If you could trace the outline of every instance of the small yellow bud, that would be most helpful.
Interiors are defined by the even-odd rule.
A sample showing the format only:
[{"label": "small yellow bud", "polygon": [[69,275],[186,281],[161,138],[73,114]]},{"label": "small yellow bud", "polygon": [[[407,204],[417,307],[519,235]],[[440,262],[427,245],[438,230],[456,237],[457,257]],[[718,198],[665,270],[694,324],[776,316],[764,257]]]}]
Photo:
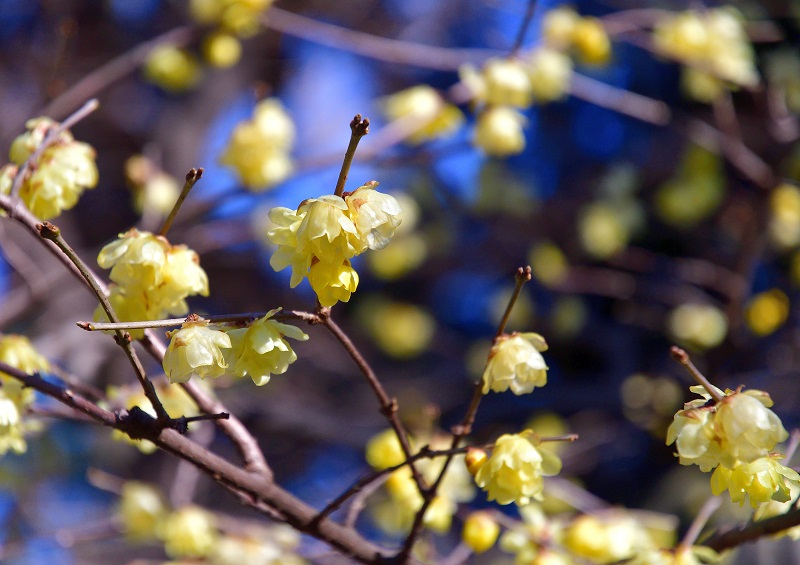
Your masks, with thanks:
[{"label": "small yellow bud", "polygon": [[224,33],[217,32],[211,34],[206,37],[203,43],[203,55],[210,65],[220,68],[226,68],[234,65],[240,60],[242,49],[241,43],[235,36]]},{"label": "small yellow bud", "polygon": [[167,91],[177,93],[189,90],[196,86],[202,77],[202,71],[199,63],[195,57],[187,51],[168,44],[163,44],[154,48],[149,54],[143,68],[144,75],[147,80]]},{"label": "small yellow bud", "polygon": [[504,157],[520,153],[525,149],[525,137],[523,129],[525,122],[524,117],[514,109],[503,106],[494,106],[484,110],[478,117],[473,139],[475,145],[489,156]]},{"label": "small yellow bud", "polygon": [[572,61],[568,56],[556,50],[545,47],[540,47],[532,52],[528,62],[528,70],[534,102],[544,103],[561,99],[565,97],[569,91],[570,80],[572,76]]},{"label": "small yellow bud", "polygon": [[790,308],[789,298],[784,292],[778,289],[774,289],[760,293],[751,298],[746,307],[745,318],[748,326],[757,336],[765,336],[771,334],[784,324],[788,317]]},{"label": "small yellow bud", "polygon": [[482,466],[488,459],[487,453],[483,450],[474,448],[469,448],[465,457],[465,464],[469,472],[472,476],[476,475]]},{"label": "small yellow bud", "polygon": [[369,465],[375,469],[380,470],[385,469],[400,464],[406,459],[394,429],[387,429],[372,437],[368,442],[366,446],[366,459]]},{"label": "small yellow bud", "polygon": [[483,72],[486,90],[486,103],[490,105],[511,106],[524,109],[531,105],[533,98],[531,81],[522,62],[516,59],[490,59],[483,68]]},{"label": "small yellow bud", "polygon": [[542,32],[544,39],[546,45],[560,49],[565,49],[571,45],[575,32],[575,28],[580,20],[580,17],[576,11],[568,7],[563,6],[548,11],[544,17],[542,25]]},{"label": "small yellow bud", "polygon": [[602,65],[607,64],[611,56],[611,42],[601,22],[597,18],[589,17],[583,17],[577,23],[573,31],[573,44],[579,58],[585,63],[592,65]]},{"label": "small yellow bud", "polygon": [[462,535],[462,541],[476,553],[483,553],[492,547],[497,541],[500,531],[500,527],[489,512],[473,512],[465,519]]}]

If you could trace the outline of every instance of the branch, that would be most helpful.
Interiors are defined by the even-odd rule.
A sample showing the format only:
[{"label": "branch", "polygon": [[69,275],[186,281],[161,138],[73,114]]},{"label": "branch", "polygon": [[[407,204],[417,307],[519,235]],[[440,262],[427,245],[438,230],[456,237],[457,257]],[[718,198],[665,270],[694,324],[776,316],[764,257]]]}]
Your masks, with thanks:
[{"label": "branch", "polygon": [[455,71],[466,62],[480,63],[492,56],[500,56],[503,52],[481,49],[453,49],[421,44],[381,37],[322,22],[281,9],[272,6],[262,18],[262,23],[265,27],[315,43],[338,49],[342,49],[370,58],[387,62],[443,71]]},{"label": "branch", "polygon": [[702,543],[718,552],[733,548],[769,535],[777,533],[800,525],[800,509],[795,508],[784,514],[755,522],[718,530]]},{"label": "branch", "polygon": [[[133,422],[102,408],[67,389],[48,382],[37,375],[29,375],[0,361],[0,371],[20,381],[25,385],[51,397],[104,425],[153,442],[162,449],[189,462],[226,488],[243,493],[251,506],[258,508],[265,504],[270,512],[275,508],[287,523],[302,532],[323,540],[347,556],[364,563],[379,563],[385,556],[385,551],[363,538],[351,528],[346,528],[328,519],[316,520],[317,511],[261,475],[251,473],[235,466],[172,429],[147,424],[137,427],[146,420]],[[151,424],[156,424],[155,420],[145,414],[143,418],[150,418]]]}]

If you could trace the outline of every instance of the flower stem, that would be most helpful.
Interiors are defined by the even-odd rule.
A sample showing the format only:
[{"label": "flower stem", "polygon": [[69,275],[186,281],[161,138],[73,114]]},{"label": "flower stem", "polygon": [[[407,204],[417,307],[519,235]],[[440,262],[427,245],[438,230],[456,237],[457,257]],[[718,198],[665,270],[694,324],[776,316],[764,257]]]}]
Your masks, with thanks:
[{"label": "flower stem", "polygon": [[368,118],[364,118],[358,113],[350,123],[351,133],[351,137],[344,158],[342,166],[337,182],[334,195],[341,197],[344,191],[344,188],[355,153],[357,147],[362,137],[369,133],[369,127],[370,123]]},{"label": "flower stem", "polygon": [[184,186],[178,198],[169,215],[164,222],[160,231],[159,230],[159,235],[166,236],[181,206],[191,190],[196,183],[202,176],[204,169],[202,168],[193,168],[186,174]]},{"label": "flower stem", "polygon": [[684,350],[674,345],[671,349],[671,353],[674,359],[680,363],[695,380],[699,384],[703,386],[714,400],[717,403],[721,401],[722,397],[717,390],[699,370],[695,366],[691,361],[688,353]]},{"label": "flower stem", "polygon": [[503,335],[511,313],[524,285],[532,279],[532,270],[530,266],[518,268],[515,276],[516,284],[515,288],[509,301],[498,328],[495,338],[496,339]]},{"label": "flower stem", "polygon": [[[42,238],[52,241],[77,268],[96,296],[110,321],[119,323],[119,319],[113,309],[104,292],[85,264],[60,234],[60,229],[49,222],[43,222],[38,229]],[[159,422],[169,422],[170,418],[160,401],[153,385],[149,379],[133,347],[130,334],[121,330],[116,330],[116,342],[123,348],[133,368],[146,396],[155,410]]]}]

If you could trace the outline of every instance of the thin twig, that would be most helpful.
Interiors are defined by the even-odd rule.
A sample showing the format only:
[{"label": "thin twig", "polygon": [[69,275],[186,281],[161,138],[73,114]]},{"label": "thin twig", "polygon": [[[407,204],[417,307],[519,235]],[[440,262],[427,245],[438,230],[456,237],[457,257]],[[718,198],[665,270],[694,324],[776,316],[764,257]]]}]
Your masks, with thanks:
[{"label": "thin twig", "polygon": [[687,549],[693,546],[713,513],[719,508],[722,503],[722,499],[717,496],[712,496],[707,499],[700,509],[686,533],[679,543],[678,548],[683,548]]},{"label": "thin twig", "polygon": [[535,12],[536,0],[528,0],[525,14],[522,21],[514,43],[510,52],[512,56],[516,56],[522,47],[526,35]]},{"label": "thin twig", "polygon": [[[412,456],[408,435],[397,414],[398,410],[396,399],[389,397],[382,384],[373,370],[347,335],[332,319],[329,310],[325,310],[324,315],[320,315],[320,323],[337,339],[359,368],[366,378],[368,383],[377,397],[380,405],[380,411],[387,420],[396,434],[406,459],[410,460]],[[421,494],[425,491],[425,482],[413,464],[409,465],[415,482]]]},{"label": "thin twig", "polygon": [[362,118],[361,114],[357,114],[350,123],[351,135],[334,192],[336,196],[342,196],[349,172],[356,150],[361,138],[369,133],[369,127],[370,123],[368,118]]},{"label": "thin twig", "polygon": [[185,175],[185,183],[181,192],[169,215],[165,220],[159,232],[159,236],[166,236],[184,201],[195,184],[202,176],[204,169],[202,168],[193,168]]},{"label": "thin twig", "polygon": [[[186,317],[160,320],[112,323],[114,322],[99,322],[77,321],[76,326],[88,331],[105,331],[173,327],[180,326],[186,321]],[[246,323],[264,317],[268,312],[251,312],[247,313],[229,314],[203,316],[210,324],[218,324],[231,323],[235,324]],[[318,324],[318,316],[312,313],[301,311],[282,311],[272,316],[277,320],[300,320]]]},{"label": "thin twig", "polygon": [[671,119],[671,113],[669,107],[666,103],[623,89],[610,85],[581,74],[573,72],[570,82],[570,94],[578,98],[604,108],[610,109],[622,114],[657,125],[667,125]]},{"label": "thin twig", "polygon": [[[445,459],[442,468],[433,484],[424,494],[423,503],[417,512],[410,532],[397,556],[398,561],[402,562],[410,556],[416,539],[421,531],[425,513],[432,502],[453,458],[452,454]],[[469,434],[475,419],[480,402],[483,396],[483,384],[482,378],[475,383],[470,404],[462,420],[461,424],[453,428],[452,435],[451,449],[456,449],[463,438]],[[518,268],[515,277],[515,287],[505,312],[498,326],[494,341],[495,343],[503,334],[512,309],[518,298],[524,285],[531,280],[532,273],[531,266]]]},{"label": "thin twig", "polygon": [[703,386],[716,403],[719,403],[723,398],[718,391],[696,367],[691,361],[690,357],[686,351],[676,346],[673,346],[670,351],[673,358],[680,363],[695,380],[699,384]]}]

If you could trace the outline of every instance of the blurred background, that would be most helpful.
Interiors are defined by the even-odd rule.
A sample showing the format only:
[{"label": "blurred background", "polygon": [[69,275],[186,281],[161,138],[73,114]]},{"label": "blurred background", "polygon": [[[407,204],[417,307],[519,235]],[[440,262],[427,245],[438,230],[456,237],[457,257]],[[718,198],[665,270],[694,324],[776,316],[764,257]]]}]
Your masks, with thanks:
[{"label": "blurred background", "polygon": [[[95,96],[101,107],[71,130],[97,151],[100,184],[54,222],[92,266],[101,247],[131,226],[156,230],[190,167],[206,169],[170,232],[170,241],[196,249],[209,276],[211,295],[190,299],[192,312],[216,314],[284,309],[313,310],[315,301],[307,281],[290,290],[288,273],[271,270],[267,211],[333,192],[354,114],[369,116],[372,132],[362,140],[346,189],[376,180],[404,206],[404,222],[390,246],[355,260],[361,283],[349,303],[336,305],[332,313],[374,367],[412,430],[447,429],[461,419],[514,283],[516,267],[530,264],[534,272],[512,314],[508,330],[540,332],[547,340],[548,385],[528,395],[494,394],[484,397],[472,440],[482,444],[534,422],[534,429],[577,432],[581,441],[563,448],[564,474],[609,503],[678,515],[684,529],[709,492],[708,474],[678,466],[663,437],[675,411],[689,398],[689,379],[669,356],[670,345],[680,344],[716,386],[766,389],[788,430],[800,422],[798,291],[800,280],[800,152],[797,114],[800,109],[799,12],[792,2],[736,2],[752,45],[758,82],[706,103],[692,99],[682,86],[681,65],[653,49],[650,31],[666,10],[689,9],[696,2],[573,1],[577,13],[600,18],[611,39],[611,53],[600,65],[575,61],[571,95],[524,109],[524,148],[507,158],[493,157],[472,142],[480,108],[458,89],[460,65],[532,50],[542,42],[542,18],[560,2],[512,0],[368,0],[279,2],[217,44],[220,24],[203,16],[201,5],[163,0],[0,0],[0,140],[6,149],[32,116],[63,119]],[[68,420],[42,397],[44,428],[30,433],[26,454],[5,454],[0,465],[0,540],[11,563],[97,563],[165,560],[162,547],[129,545],[108,526],[118,500],[113,484],[130,478],[159,484],[173,500],[191,501],[248,519],[255,518],[208,480],[163,453],[147,455],[92,425]],[[296,345],[299,361],[264,387],[223,379],[214,383],[218,395],[255,433],[282,486],[319,508],[367,470],[364,443],[386,427],[372,393],[343,349],[320,327],[303,327],[311,340]],[[109,337],[81,331],[74,321],[92,319],[93,299],[26,231],[5,218],[0,221],[0,331],[25,335],[54,363],[100,390],[135,384],[126,361]],[[266,189],[252,190],[221,159],[238,123],[250,119],[259,99],[276,97],[295,125],[290,170]],[[386,112],[388,96],[424,83],[457,104],[464,121],[445,137],[414,144]],[[196,439],[233,458],[234,449],[207,424],[197,426]],[[394,540],[365,511],[359,527],[376,540]],[[459,540],[456,527],[436,542],[446,554]],[[747,519],[749,509],[725,508],[719,520]],[[311,560],[326,548],[304,539],[301,553]],[[175,50],[155,58],[154,49],[166,44]],[[532,18],[520,44],[520,30],[527,16]],[[513,558],[497,552],[485,562]]]}]

